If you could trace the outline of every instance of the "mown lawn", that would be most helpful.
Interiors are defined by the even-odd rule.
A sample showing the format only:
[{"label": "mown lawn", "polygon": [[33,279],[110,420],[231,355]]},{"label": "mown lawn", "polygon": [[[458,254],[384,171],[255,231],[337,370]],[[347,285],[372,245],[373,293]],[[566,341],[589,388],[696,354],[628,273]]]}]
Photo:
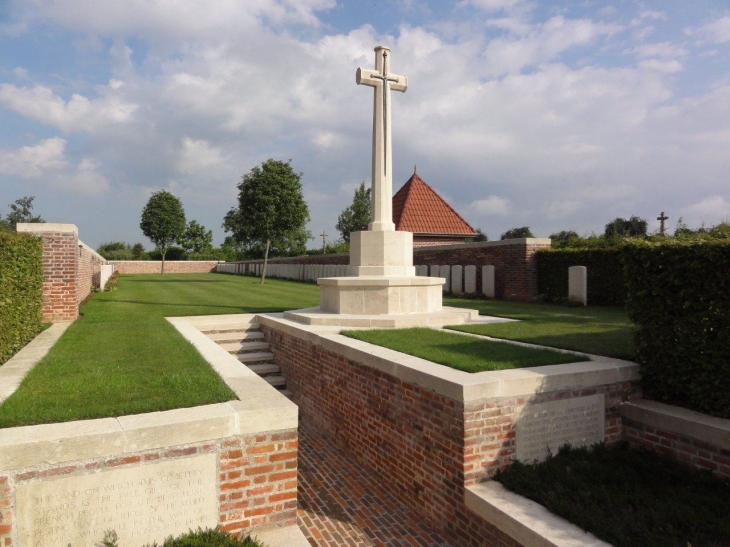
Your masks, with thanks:
[{"label": "mown lawn", "polygon": [[586,361],[588,357],[548,350],[528,348],[511,344],[486,340],[453,333],[425,328],[409,328],[411,329],[342,331],[343,335],[421,358],[463,371],[472,372],[491,371]]},{"label": "mown lawn", "polygon": [[478,309],[481,315],[519,319],[521,322],[484,325],[464,325],[449,327],[454,330],[518,341],[623,359],[632,359],[634,354],[633,333],[633,326],[625,309],[617,307],[571,307],[548,304],[523,303],[500,300],[484,300],[456,298],[444,298],[444,305],[449,306]]},{"label": "mown lawn", "polygon": [[203,315],[281,311],[317,305],[319,291],[316,285],[268,279],[262,287],[256,278],[218,274],[169,274],[162,278],[157,275],[122,276],[116,291],[95,294],[81,310],[83,316],[72,325],[48,354],[28,375],[17,391],[0,406],[0,427],[7,427],[134,414],[209,404],[234,399],[235,395],[192,346],[164,318],[170,316]]}]

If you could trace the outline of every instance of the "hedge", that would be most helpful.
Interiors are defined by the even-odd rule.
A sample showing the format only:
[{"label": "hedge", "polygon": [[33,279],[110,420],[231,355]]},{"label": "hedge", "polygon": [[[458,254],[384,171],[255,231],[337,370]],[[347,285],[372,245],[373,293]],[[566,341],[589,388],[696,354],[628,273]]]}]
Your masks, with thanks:
[{"label": "hedge", "polygon": [[625,274],[628,288],[627,308],[631,319],[637,325],[636,344],[636,357],[641,366],[642,388],[652,398],[673,404],[684,406],[722,418],[730,418],[730,244],[726,241],[709,242],[678,242],[656,245],[646,243],[629,245],[623,249]]},{"label": "hedge", "polygon": [[43,248],[41,239],[27,234],[20,234],[0,231],[0,364],[4,363],[38,334],[41,330],[43,287],[43,277],[42,260]]},{"label": "hedge", "polygon": [[568,299],[568,269],[572,266],[585,266],[587,270],[588,300],[589,305],[623,305],[626,298],[626,289],[621,262],[621,248],[604,248],[582,249],[565,248],[540,250],[536,253],[538,285],[538,294],[546,297],[550,300]]}]

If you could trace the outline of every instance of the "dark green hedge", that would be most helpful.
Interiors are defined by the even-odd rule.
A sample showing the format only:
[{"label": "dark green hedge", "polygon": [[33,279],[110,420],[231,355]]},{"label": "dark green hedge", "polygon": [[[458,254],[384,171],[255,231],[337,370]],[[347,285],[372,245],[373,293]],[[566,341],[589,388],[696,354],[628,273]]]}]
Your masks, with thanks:
[{"label": "dark green hedge", "polygon": [[568,298],[568,269],[572,266],[585,266],[587,270],[588,300],[589,305],[623,305],[626,298],[626,288],[621,265],[621,248],[615,248],[575,249],[566,248],[560,249],[543,250],[536,252],[538,285],[538,294],[543,295],[552,301]]},{"label": "dark green hedge", "polygon": [[30,235],[0,231],[0,364],[5,362],[41,331],[43,278],[42,261],[42,239]]},{"label": "dark green hedge", "polygon": [[730,418],[730,244],[726,241],[684,243],[678,242],[659,245],[635,244],[623,248],[625,273],[628,291],[627,306],[630,317],[637,326],[636,344],[637,360],[642,366],[642,387],[652,398],[688,407],[723,418]]}]

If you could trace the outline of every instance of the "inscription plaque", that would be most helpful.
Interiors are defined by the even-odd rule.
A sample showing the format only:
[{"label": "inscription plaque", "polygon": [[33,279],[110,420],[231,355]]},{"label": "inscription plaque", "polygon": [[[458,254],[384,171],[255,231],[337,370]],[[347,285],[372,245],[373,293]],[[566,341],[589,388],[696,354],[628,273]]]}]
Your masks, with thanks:
[{"label": "inscription plaque", "polygon": [[49,547],[53,546],[92,547],[101,541],[106,530],[116,530],[121,546],[143,545],[155,541],[160,543],[169,535],[176,535],[198,527],[215,527],[218,523],[218,514],[216,457],[213,453],[195,457],[149,464],[123,469],[107,469],[100,472],[16,485],[16,511],[20,547]]},{"label": "inscription plaque", "polygon": [[528,464],[536,460],[541,461],[547,458],[550,453],[556,454],[559,447],[567,443],[573,446],[584,446],[604,441],[605,407],[603,393],[590,396],[526,405],[518,409],[518,415],[515,426],[516,434],[516,459]]}]

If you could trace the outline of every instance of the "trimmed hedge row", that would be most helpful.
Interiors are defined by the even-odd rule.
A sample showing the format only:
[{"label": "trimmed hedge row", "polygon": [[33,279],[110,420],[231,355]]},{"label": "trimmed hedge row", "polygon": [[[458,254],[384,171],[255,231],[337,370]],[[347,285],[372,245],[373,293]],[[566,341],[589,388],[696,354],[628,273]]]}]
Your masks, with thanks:
[{"label": "trimmed hedge row", "polygon": [[726,241],[711,242],[671,243],[658,245],[646,244],[634,244],[623,248],[622,252],[628,291],[627,306],[630,318],[637,325],[636,346],[636,357],[642,368],[642,388],[655,399],[684,406],[722,418],[730,418],[730,244]]},{"label": "trimmed hedge row", "polygon": [[42,240],[31,235],[0,231],[0,364],[4,363],[38,334],[41,330],[43,287],[42,257],[43,253]]},{"label": "trimmed hedge row", "polygon": [[544,295],[551,300],[568,299],[568,269],[572,266],[587,266],[588,301],[589,305],[615,305],[622,306],[626,298],[626,285],[624,280],[621,262],[621,248],[606,248],[580,249],[567,248],[541,250],[536,253],[538,285],[538,295]]}]

